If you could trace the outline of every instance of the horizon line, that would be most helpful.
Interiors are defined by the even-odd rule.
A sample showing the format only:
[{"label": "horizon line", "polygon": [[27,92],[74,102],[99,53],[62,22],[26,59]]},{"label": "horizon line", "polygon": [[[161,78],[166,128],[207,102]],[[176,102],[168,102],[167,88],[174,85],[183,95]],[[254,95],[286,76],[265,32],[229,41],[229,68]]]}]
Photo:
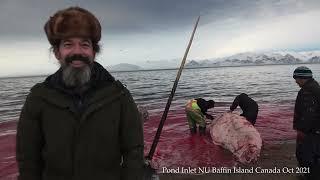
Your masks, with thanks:
[{"label": "horizon line", "polygon": [[[184,67],[184,69],[198,69],[217,68],[222,68],[235,67],[239,67],[266,66],[286,65],[308,64],[320,64],[320,63],[305,62],[302,62],[298,63],[289,63],[275,64],[277,63],[271,64],[251,64],[235,65],[231,65],[213,66],[207,66],[189,67]],[[117,71],[107,70],[108,72],[113,73],[118,73],[135,72],[154,71],[160,71],[173,70],[177,70],[180,68],[176,67],[178,68],[168,68],[150,69],[131,70],[121,70]],[[43,77],[46,77],[52,74],[35,74],[33,75],[20,75],[14,76],[16,75],[10,76],[0,76],[0,79],[22,78]],[[105,66],[104,68],[106,68]]]}]

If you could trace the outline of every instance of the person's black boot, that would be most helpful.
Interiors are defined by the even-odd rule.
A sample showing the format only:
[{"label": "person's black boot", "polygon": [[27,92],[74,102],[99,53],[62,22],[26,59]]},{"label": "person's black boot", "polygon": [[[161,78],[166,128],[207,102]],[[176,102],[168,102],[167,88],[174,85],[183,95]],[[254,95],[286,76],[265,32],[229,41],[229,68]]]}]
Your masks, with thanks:
[{"label": "person's black boot", "polygon": [[191,128],[190,129],[190,133],[193,134],[191,135],[196,134],[197,130],[197,128],[195,127]]},{"label": "person's black boot", "polygon": [[204,136],[205,135],[206,127],[199,127],[199,132],[200,136]]}]

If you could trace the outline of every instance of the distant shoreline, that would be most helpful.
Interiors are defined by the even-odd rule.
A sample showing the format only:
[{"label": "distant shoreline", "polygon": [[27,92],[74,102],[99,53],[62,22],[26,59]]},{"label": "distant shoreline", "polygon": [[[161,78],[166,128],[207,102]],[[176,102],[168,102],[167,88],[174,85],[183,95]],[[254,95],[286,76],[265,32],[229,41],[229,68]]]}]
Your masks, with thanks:
[{"label": "distant shoreline", "polygon": [[[249,65],[251,64],[245,65],[233,65],[217,66],[207,66],[191,67],[184,67],[184,69],[201,69],[212,68],[216,68],[233,67],[246,67],[251,66],[249,67],[256,66],[267,66],[284,65],[294,65],[311,64],[320,64],[320,63],[299,63],[293,64],[287,63],[289,64],[255,64]],[[154,71],[171,70],[178,70],[179,68],[179,67],[177,68],[171,68],[155,69],[147,69],[135,70],[119,71],[109,71],[112,72],[129,72],[146,71]]]},{"label": "distant shoreline", "polygon": [[[234,65],[216,66],[208,66],[190,67],[184,67],[184,69],[199,69],[216,68],[235,67],[243,67],[262,66],[267,66],[286,65],[303,65],[316,64],[320,64],[320,63],[312,63],[302,62],[304,63],[300,63],[290,64],[291,63],[285,64],[257,64],[239,65]],[[108,70],[109,72],[116,73],[135,72],[155,71],[172,70],[177,70],[180,68],[178,67],[176,68],[172,68],[154,69],[148,69],[132,70],[116,71]],[[0,77],[0,79],[4,79],[19,78],[23,78],[42,77],[46,77],[50,75],[51,74],[41,74],[37,75],[14,76]]]}]

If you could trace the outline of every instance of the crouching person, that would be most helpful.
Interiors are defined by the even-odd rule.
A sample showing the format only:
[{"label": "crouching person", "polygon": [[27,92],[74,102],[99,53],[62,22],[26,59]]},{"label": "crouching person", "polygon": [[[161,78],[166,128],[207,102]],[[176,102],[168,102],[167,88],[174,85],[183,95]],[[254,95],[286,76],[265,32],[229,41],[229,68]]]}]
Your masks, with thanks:
[{"label": "crouching person", "polygon": [[206,118],[213,120],[213,118],[211,115],[207,114],[207,110],[214,107],[215,102],[213,100],[209,100],[207,101],[201,98],[199,98],[195,99],[189,100],[187,104],[185,109],[187,117],[188,123],[190,130],[191,134],[196,134],[197,130],[197,123],[199,127],[199,134],[201,135],[205,135],[206,125],[205,117]]},{"label": "crouching person", "polygon": [[233,111],[238,107],[236,106],[240,106],[241,110],[242,110],[242,114],[239,115],[242,116],[246,118],[252,125],[254,125],[256,121],[258,113],[258,104],[251,98],[246,94],[244,93],[242,93],[236,97],[230,107],[230,109],[231,113]]}]

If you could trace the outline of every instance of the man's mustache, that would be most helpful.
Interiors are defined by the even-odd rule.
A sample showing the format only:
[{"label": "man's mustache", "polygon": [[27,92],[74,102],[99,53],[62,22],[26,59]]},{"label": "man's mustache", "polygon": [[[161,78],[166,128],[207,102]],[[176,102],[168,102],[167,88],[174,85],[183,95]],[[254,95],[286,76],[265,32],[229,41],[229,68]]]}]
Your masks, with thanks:
[{"label": "man's mustache", "polygon": [[81,61],[89,65],[90,64],[90,60],[89,57],[83,56],[78,54],[74,54],[76,55],[69,56],[65,58],[65,62],[69,64],[76,60]]}]

